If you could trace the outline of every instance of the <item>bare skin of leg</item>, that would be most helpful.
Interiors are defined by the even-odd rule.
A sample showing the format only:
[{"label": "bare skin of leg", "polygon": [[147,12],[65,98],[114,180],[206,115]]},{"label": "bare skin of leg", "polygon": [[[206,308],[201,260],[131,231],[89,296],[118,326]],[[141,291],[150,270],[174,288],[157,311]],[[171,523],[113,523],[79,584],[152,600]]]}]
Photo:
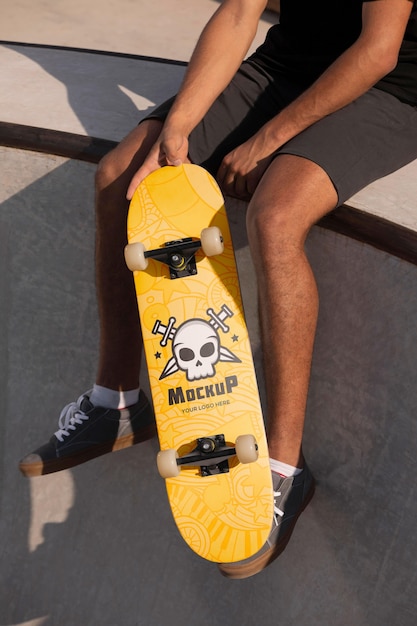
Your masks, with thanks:
[{"label": "bare skin of leg", "polygon": [[249,241],[258,279],[259,309],[264,354],[267,401],[267,422],[270,457],[297,467],[303,467],[302,438],[318,309],[318,296],[315,280],[304,250],[305,239],[311,227],[337,205],[337,193],[327,174],[317,165],[309,160],[291,155],[281,155],[273,161],[264,175],[249,205],[247,220]]},{"label": "bare skin of leg", "polygon": [[132,272],[127,268],[124,258],[124,248],[127,242],[126,223],[128,204],[126,194],[130,181],[160,134],[162,124],[156,120],[149,120],[136,127],[118,146],[101,161],[96,173],[96,283],[100,325],[100,353],[96,384],[116,390],[130,390],[139,387],[139,374],[142,344]]}]

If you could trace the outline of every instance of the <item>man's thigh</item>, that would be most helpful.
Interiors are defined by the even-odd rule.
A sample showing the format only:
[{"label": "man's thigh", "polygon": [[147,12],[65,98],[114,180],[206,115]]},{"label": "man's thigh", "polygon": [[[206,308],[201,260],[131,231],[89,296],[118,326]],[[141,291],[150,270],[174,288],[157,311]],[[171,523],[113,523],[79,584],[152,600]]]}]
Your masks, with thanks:
[{"label": "man's thigh", "polygon": [[339,205],[370,183],[396,170],[417,158],[417,109],[401,102],[394,96],[374,88],[349,105],[323,119],[301,133],[278,150],[276,154],[289,154],[309,159],[321,167],[329,176],[337,192]]}]

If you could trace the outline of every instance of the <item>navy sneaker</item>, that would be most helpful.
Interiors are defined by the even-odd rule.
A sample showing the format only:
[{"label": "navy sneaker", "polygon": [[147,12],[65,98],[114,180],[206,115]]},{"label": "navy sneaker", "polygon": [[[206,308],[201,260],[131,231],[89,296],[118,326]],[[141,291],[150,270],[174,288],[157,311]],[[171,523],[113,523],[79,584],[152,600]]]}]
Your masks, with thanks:
[{"label": "navy sneaker", "polygon": [[304,465],[303,471],[296,476],[285,478],[273,472],[274,502],[274,520],[270,535],[262,549],[252,557],[235,563],[218,564],[219,570],[224,576],[234,579],[242,579],[255,575],[266,567],[284,551],[289,541],[297,520],[312,498],[315,490],[315,481],[308,467]]},{"label": "navy sneaker", "polygon": [[51,473],[70,468],[106,453],[128,447],[153,437],[156,433],[156,428],[153,411],[145,395],[141,390],[138,403],[126,409],[116,410],[93,406],[89,399],[89,392],[80,396],[77,402],[70,403],[62,410],[59,420],[59,428],[48,442],[21,460],[19,468],[24,475],[28,477],[38,476]]}]

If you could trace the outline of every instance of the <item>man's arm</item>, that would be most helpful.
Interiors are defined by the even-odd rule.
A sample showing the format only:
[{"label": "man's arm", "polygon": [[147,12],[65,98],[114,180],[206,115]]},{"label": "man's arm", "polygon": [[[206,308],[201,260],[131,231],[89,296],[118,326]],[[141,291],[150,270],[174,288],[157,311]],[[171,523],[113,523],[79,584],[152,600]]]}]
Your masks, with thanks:
[{"label": "man's arm", "polygon": [[203,117],[218,96],[230,82],[247,53],[255,36],[260,17],[266,6],[267,0],[224,0],[202,32],[192,56],[174,104],[164,125],[163,132],[144,163],[133,179],[128,192],[129,199],[135,188],[146,175],[163,164],[177,164],[186,160],[188,152],[188,136]]},{"label": "man's arm", "polygon": [[255,36],[260,17],[266,5],[266,0],[224,0],[204,29],[193,53],[185,78],[177,96],[176,101],[167,119],[168,123],[182,128],[188,135],[203,117],[218,96],[228,85],[240,66]]},{"label": "man's arm", "polygon": [[363,22],[362,31],[357,41],[333,63],[312,86],[268,123],[251,139],[240,146],[225,158],[219,170],[218,178],[223,190],[227,193],[241,197],[251,195],[271,160],[270,155],[279,147],[317,121],[345,106],[364,93],[395,67],[407,23],[411,12],[412,4],[411,0],[375,0],[363,3]]}]

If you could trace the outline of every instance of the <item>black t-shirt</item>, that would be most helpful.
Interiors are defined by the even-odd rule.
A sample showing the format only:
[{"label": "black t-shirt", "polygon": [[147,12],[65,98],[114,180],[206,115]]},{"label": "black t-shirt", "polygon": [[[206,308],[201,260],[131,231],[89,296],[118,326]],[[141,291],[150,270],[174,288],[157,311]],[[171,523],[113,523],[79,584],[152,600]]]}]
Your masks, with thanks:
[{"label": "black t-shirt", "polygon": [[[306,86],[316,79],[335,59],[355,41],[361,32],[363,0],[280,0],[280,23],[270,29],[264,44],[256,52],[256,62],[263,67],[290,74],[291,78]],[[375,86],[389,92],[406,102],[417,105],[417,0],[415,0],[399,56],[398,66]]]}]

